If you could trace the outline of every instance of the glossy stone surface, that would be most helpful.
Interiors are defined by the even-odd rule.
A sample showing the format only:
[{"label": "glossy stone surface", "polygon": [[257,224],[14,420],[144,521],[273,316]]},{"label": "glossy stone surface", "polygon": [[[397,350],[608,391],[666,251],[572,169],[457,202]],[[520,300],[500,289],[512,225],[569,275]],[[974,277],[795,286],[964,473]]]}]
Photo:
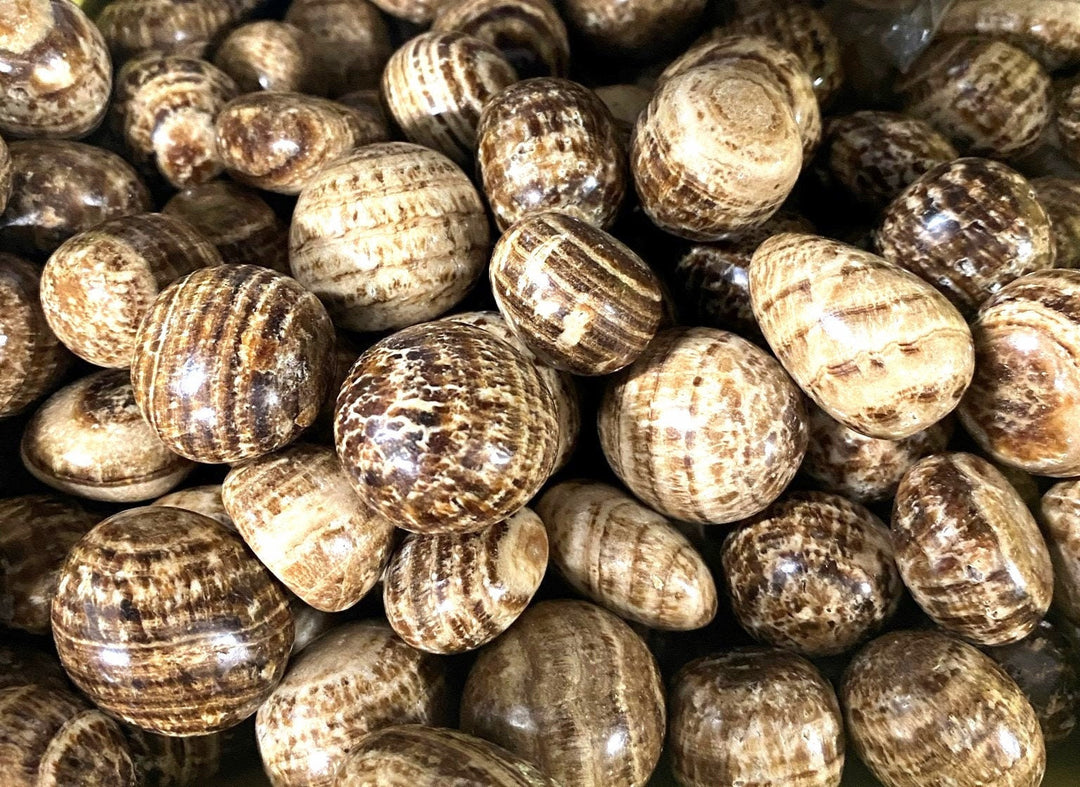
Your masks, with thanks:
[{"label": "glossy stone surface", "polygon": [[975,37],[941,39],[924,51],[894,87],[903,99],[905,112],[928,122],[948,137],[962,153],[1000,157],[1016,155],[1035,143],[1050,120],[1052,111],[1049,79],[1038,62],[1021,50],[1004,42]]},{"label": "glossy stone surface", "polygon": [[734,787],[745,784],[781,787],[837,787],[844,766],[844,736],[840,710],[834,690],[810,662],[790,652],[768,648],[740,648],[727,653],[701,658],[687,665],[675,679],[670,695],[670,723],[669,744],[674,777],[685,787]]},{"label": "glossy stone surface", "polygon": [[25,140],[9,143],[13,174],[11,194],[6,210],[0,218],[0,242],[7,251],[40,259],[50,254],[66,239],[110,219],[144,212],[152,208],[150,195],[134,169],[121,157],[104,149],[66,140]]},{"label": "glossy stone surface", "polygon": [[797,492],[787,496],[731,533],[725,540],[722,553],[723,575],[737,621],[757,639],[813,658],[845,652],[880,629],[896,610],[902,590],[888,529],[872,512],[839,496],[816,492]]},{"label": "glossy stone surface", "polygon": [[441,4],[432,29],[438,31],[455,30],[480,39],[499,48],[521,78],[544,76],[564,77],[569,68],[570,50],[566,27],[557,9],[547,0],[452,0]]},{"label": "glossy stone surface", "polygon": [[216,484],[209,484],[181,489],[162,496],[149,504],[155,506],[169,506],[195,512],[213,519],[231,530],[237,530],[223,503],[221,486]]},{"label": "glossy stone surface", "polygon": [[883,208],[891,202],[911,183],[937,165],[958,158],[957,152],[949,140],[923,120],[892,112],[865,110],[831,119],[826,129],[824,148],[829,175],[859,202],[875,208]]},{"label": "glossy stone surface", "polygon": [[266,202],[253,190],[231,181],[217,180],[180,191],[163,206],[163,213],[186,220],[207,240],[216,247],[223,261],[228,264],[260,265],[282,273],[289,273],[288,256],[288,229]]},{"label": "glossy stone surface", "polygon": [[369,592],[381,575],[392,548],[394,529],[392,522],[370,513],[354,492],[332,449],[319,446],[297,445],[233,468],[222,485],[222,500],[237,529],[257,557],[294,593],[307,603],[323,611],[339,611],[352,606]]},{"label": "glossy stone surface", "polygon": [[646,214],[660,229],[693,240],[717,240],[725,234],[760,225],[776,212],[795,184],[802,164],[802,142],[791,106],[773,78],[750,66],[724,62],[690,69],[664,81],[638,119],[631,146],[630,159],[636,190]]},{"label": "glossy stone surface", "polygon": [[217,774],[222,763],[223,750],[228,732],[180,738],[154,734],[129,726],[124,728],[141,787],[187,787],[191,785],[204,784]]},{"label": "glossy stone surface", "polygon": [[282,91],[258,91],[237,97],[221,108],[214,121],[218,156],[231,177],[253,187],[282,194],[297,195],[326,166],[355,147],[384,140],[380,130],[370,128],[351,109],[340,104],[312,96]]},{"label": "glossy stone surface", "polygon": [[1055,269],[1032,273],[1009,284],[984,304],[972,326],[976,355],[976,375],[959,409],[960,421],[984,451],[998,461],[1040,475],[1067,477],[1080,474],[1080,441],[1073,426],[1080,414],[1080,271]]},{"label": "glossy stone surface", "polygon": [[517,82],[495,96],[483,109],[477,130],[477,158],[482,185],[498,227],[503,230],[529,213],[544,211],[563,212],[606,230],[614,223],[628,186],[624,154],[611,113],[595,93],[568,79],[534,78]]},{"label": "glossy stone surface", "polygon": [[118,67],[131,58],[152,51],[198,58],[207,53],[212,44],[236,17],[235,6],[241,4],[231,0],[111,0],[96,18],[96,24],[101,30]]},{"label": "glossy stone surface", "polygon": [[258,711],[255,728],[264,768],[274,785],[334,785],[336,771],[367,733],[392,725],[409,724],[441,725],[448,722],[445,668],[442,660],[409,647],[382,621],[360,621],[335,628],[304,650],[292,663],[284,679]]},{"label": "glossy stone surface", "polygon": [[50,606],[55,590],[59,571],[71,547],[99,521],[99,517],[84,510],[75,503],[42,495],[29,495],[0,500],[0,563],[5,569],[0,575],[0,624],[38,634],[48,634],[50,627]]},{"label": "glossy stone surface", "polygon": [[388,621],[400,637],[412,646],[433,653],[460,653],[480,647],[504,632],[527,607],[544,576],[548,561],[548,538],[542,520],[529,508],[523,508],[502,522],[475,533],[424,535],[412,534],[406,538],[391,558],[383,579],[383,600]]},{"label": "glossy stone surface", "polygon": [[297,27],[307,34],[314,57],[313,67],[325,92],[333,98],[355,90],[376,87],[383,68],[392,51],[389,33],[385,22],[375,6],[367,0],[292,0],[283,20]]},{"label": "glossy stone surface", "polygon": [[683,631],[708,626],[717,611],[717,593],[713,577],[703,558],[674,524],[615,487],[591,481],[566,481],[548,489],[536,505],[548,533],[552,563],[575,590],[624,618],[655,629]]},{"label": "glossy stone surface", "polygon": [[838,92],[844,81],[840,42],[823,15],[808,5],[784,3],[748,3],[730,25],[716,32],[721,35],[733,32],[762,36],[776,41],[799,57],[810,76],[820,103],[825,107]]},{"label": "glossy stone surface", "polygon": [[901,439],[933,425],[956,407],[972,376],[974,360],[971,334],[961,315],[939,292],[909,272],[877,256],[839,242],[817,236],[786,233],[772,237],[756,249],[750,269],[750,291],[754,314],[768,343],[799,386],[827,413],[852,429],[871,437]]},{"label": "glossy stone surface", "polygon": [[892,532],[897,564],[906,586],[924,611],[940,626],[978,644],[993,645],[1015,642],[1030,633],[1049,608],[1053,586],[1051,560],[1036,523],[1022,499],[1001,474],[986,461],[968,453],[944,453],[924,458],[908,471],[897,490],[892,519]]},{"label": "glossy stone surface", "polygon": [[373,345],[355,364],[339,395],[334,429],[338,454],[362,501],[400,527],[425,534],[476,531],[498,523],[526,504],[546,481],[554,464],[559,439],[558,415],[552,394],[532,363],[504,341],[475,326],[442,321],[409,327]]},{"label": "glossy stone surface", "polygon": [[112,65],[101,33],[80,8],[65,0],[13,0],[0,21],[0,93],[5,97],[0,109],[0,133],[24,137],[76,138],[84,136],[96,128],[104,116],[112,87]]},{"label": "glossy stone surface", "polygon": [[775,500],[795,475],[804,455],[807,441],[806,414],[801,394],[777,362],[758,347],[733,334],[709,328],[677,328],[661,331],[640,359],[609,382],[597,418],[603,452],[614,472],[638,498],[665,516],[690,522],[722,524],[754,515]]},{"label": "glossy stone surface", "polygon": [[954,433],[954,419],[947,418],[902,439],[891,440],[868,437],[845,426],[816,406],[809,409],[809,444],[801,470],[828,491],[837,493],[852,501],[865,504],[892,498],[903,476],[911,466],[926,456],[943,451]]},{"label": "glossy stone surface", "polygon": [[255,712],[283,675],[294,635],[286,597],[267,570],[245,549],[241,539],[216,522],[195,513],[167,507],[132,508],[104,520],[74,547],[61,573],[52,608],[53,633],[60,657],[71,679],[102,708],[135,725],[154,732],[180,736],[204,734],[232,727]]},{"label": "glossy stone surface", "polygon": [[71,357],[49,327],[42,310],[39,297],[39,274],[36,268],[28,262],[13,255],[0,253],[0,418],[15,415],[23,411],[38,398],[52,389],[67,370]]},{"label": "glossy stone surface", "polygon": [[455,730],[414,725],[401,725],[383,729],[365,736],[353,750],[340,769],[335,784],[341,787],[413,787],[418,784],[436,784],[446,787],[470,787],[478,783],[495,787],[556,787],[555,783],[546,777],[530,763],[491,743]]},{"label": "glossy stone surface", "polygon": [[146,213],[114,219],[66,240],[52,255],[41,274],[41,304],[50,327],[67,347],[80,357],[101,367],[126,368],[130,365],[139,323],[161,290],[178,278],[197,269],[221,264],[222,260],[216,249],[189,224],[181,219],[155,213]]},{"label": "glossy stone surface", "polygon": [[713,243],[694,243],[678,258],[673,272],[676,294],[687,320],[699,325],[731,331],[758,343],[764,343],[751,307],[749,288],[749,269],[753,254],[761,243],[773,235],[783,232],[813,232],[814,226],[800,215],[781,210],[761,225],[726,237]]},{"label": "glossy stone surface", "polygon": [[574,379],[569,373],[556,370],[540,362],[513,331],[497,311],[476,311],[456,314],[443,319],[477,326],[510,344],[522,355],[530,360],[553,395],[557,414],[559,439],[553,474],[562,468],[572,456],[577,444],[582,425],[580,394]]},{"label": "glossy stone surface", "polygon": [[289,241],[291,270],[298,281],[321,298],[338,326],[351,330],[374,331],[400,328],[437,317],[458,303],[479,279],[489,252],[490,230],[479,193],[460,168],[440,153],[410,143],[390,142],[365,146],[335,161],[316,175],[301,192],[293,216]]},{"label": "glossy stone surface", "polygon": [[112,108],[114,124],[121,134],[131,159],[139,166],[158,173],[172,186],[178,189],[209,182],[224,170],[215,139],[214,118],[224,105],[239,94],[239,87],[227,74],[208,62],[192,57],[152,52],[127,62],[118,72]]},{"label": "glossy stone surface", "polygon": [[442,153],[463,168],[471,166],[477,145],[477,127],[483,107],[494,95],[517,80],[515,70],[494,45],[458,31],[422,33],[404,43],[389,59],[381,79],[382,94],[389,111],[407,139]]},{"label": "glossy stone surface", "polygon": [[0,773],[4,774],[4,784],[13,787],[60,787],[76,784],[92,787],[133,787],[138,784],[131,752],[119,726],[101,711],[93,708],[84,700],[65,690],[31,683],[0,689]]},{"label": "glossy stone surface", "polygon": [[1053,267],[1056,250],[1050,220],[1030,183],[1011,168],[988,159],[962,158],[936,166],[906,188],[886,210],[875,239],[883,257],[915,273],[938,289],[966,316],[972,316],[986,299],[1016,278],[1033,271]]},{"label": "glossy stone surface", "polygon": [[890,787],[926,787],[943,784],[992,784],[1004,787],[1035,787],[1041,783],[1045,767],[1045,744],[1033,709],[1014,682],[989,658],[971,646],[936,631],[900,631],[884,635],[861,650],[846,670],[840,692],[847,730],[855,751],[882,783]]},{"label": "glossy stone surface", "polygon": [[1048,176],[1033,179],[1031,183],[1039,201],[1049,217],[1056,250],[1054,267],[1065,268],[1080,268],[1080,179],[1073,179]]},{"label": "glossy stone surface", "polygon": [[804,163],[810,160],[821,140],[822,128],[821,112],[811,79],[798,56],[777,42],[765,37],[742,34],[725,36],[711,36],[692,47],[666,67],[660,78],[661,82],[671,77],[702,65],[728,63],[751,69],[774,80],[787,100],[800,133]]},{"label": "glossy stone surface", "polygon": [[1053,564],[1054,584],[1053,598],[1056,608],[1071,621],[1080,623],[1080,481],[1063,481],[1054,485],[1043,495],[1039,508],[1042,531]]},{"label": "glossy stone surface", "polygon": [[1048,71],[1080,63],[1080,8],[1075,0],[957,0],[942,18],[940,32],[947,35],[981,35],[1004,40],[1024,50],[1041,62]]},{"label": "glossy stone surface", "polygon": [[94,373],[65,387],[46,400],[26,425],[20,447],[23,464],[39,480],[61,491],[91,499],[115,502],[135,502],[157,497],[179,484],[193,468],[193,463],[168,449],[144,420],[137,405],[127,370],[107,370]]},{"label": "glossy stone surface", "polygon": [[639,357],[658,330],[662,315],[662,294],[658,278],[640,257],[611,235],[576,218],[558,213],[533,213],[510,226],[494,247],[489,272],[495,301],[511,329],[542,363],[579,375],[604,375],[625,367]]},{"label": "glossy stone surface", "polygon": [[165,444],[177,453],[199,462],[223,463],[256,457],[287,445],[315,421],[329,381],[329,360],[334,340],[333,326],[318,300],[290,278],[256,266],[226,265],[196,271],[165,289],[141,323],[132,364],[132,383],[140,410]]},{"label": "glossy stone surface", "polygon": [[239,26],[229,33],[214,55],[214,64],[233,79],[242,93],[249,93],[260,90],[290,92],[310,91],[318,95],[325,85],[314,70],[315,56],[306,34],[296,26],[272,20],[261,20]]},{"label": "glossy stone surface", "polygon": [[546,601],[532,606],[502,637],[480,653],[466,681],[461,708],[461,728],[466,733],[485,738],[530,761],[555,782],[590,787],[616,784],[640,787],[646,783],[658,760],[664,736],[665,712],[663,691],[655,660],[639,637],[614,615],[584,601]]},{"label": "glossy stone surface", "polygon": [[983,649],[1017,684],[1034,709],[1047,744],[1066,739],[1077,725],[1077,715],[1080,708],[1080,674],[1076,661],[1076,654],[1068,640],[1052,623],[1043,620],[1032,633],[1016,643]]}]

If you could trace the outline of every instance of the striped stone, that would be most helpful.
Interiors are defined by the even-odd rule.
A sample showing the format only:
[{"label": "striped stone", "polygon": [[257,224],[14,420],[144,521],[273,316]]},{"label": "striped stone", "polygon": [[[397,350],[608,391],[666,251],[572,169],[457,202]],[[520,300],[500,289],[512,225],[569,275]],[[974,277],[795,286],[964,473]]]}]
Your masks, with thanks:
[{"label": "striped stone", "polygon": [[130,508],[103,521],[74,547],[62,571],[52,607],[53,634],[60,658],[73,682],[101,707],[128,722],[152,732],[181,736],[205,734],[232,727],[255,712],[283,675],[294,635],[287,598],[268,571],[246,550],[241,538],[218,523],[193,512],[167,507]]},{"label": "striped stone", "polygon": [[612,373],[635,361],[658,330],[662,313],[662,296],[659,281],[648,265],[629,248],[605,232],[571,216],[557,213],[536,213],[517,222],[504,233],[493,250],[489,273],[496,304],[510,327],[535,356],[552,367],[579,375],[602,375]]},{"label": "striped stone", "polygon": [[175,452],[201,463],[228,463],[266,454],[289,443],[314,422],[326,395],[334,337],[333,327],[320,302],[291,278],[258,266],[226,265],[197,271],[174,283],[159,296],[141,324],[133,357],[131,381],[140,410],[165,444]]}]

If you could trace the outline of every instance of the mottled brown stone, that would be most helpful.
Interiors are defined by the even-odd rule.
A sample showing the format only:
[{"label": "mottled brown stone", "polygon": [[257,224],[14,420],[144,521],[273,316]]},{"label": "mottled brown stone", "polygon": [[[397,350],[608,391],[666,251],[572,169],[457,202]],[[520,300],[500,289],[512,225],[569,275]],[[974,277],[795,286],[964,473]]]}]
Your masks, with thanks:
[{"label": "mottled brown stone", "polygon": [[238,15],[235,0],[110,0],[95,20],[101,31],[118,67],[131,58],[153,51],[198,58],[204,56]]},{"label": "mottled brown stone", "polygon": [[209,484],[178,490],[165,495],[149,504],[156,506],[169,506],[195,512],[213,519],[231,530],[237,530],[223,503],[221,486],[217,484]]},{"label": "mottled brown stone", "polygon": [[938,31],[942,34],[978,35],[1003,40],[1021,48],[1040,61],[1048,72],[1080,63],[1080,6],[1076,0],[957,0],[943,17]]},{"label": "mottled brown stone", "polygon": [[226,38],[214,54],[214,64],[233,79],[242,93],[258,91],[311,92],[318,94],[325,89],[325,82],[315,73],[313,48],[307,35],[295,25],[271,20],[261,20],[236,27]]},{"label": "mottled brown stone", "polygon": [[498,48],[520,77],[552,76],[559,77],[565,76],[569,67],[570,52],[567,30],[558,10],[547,0],[452,0],[442,4],[433,24],[433,29],[437,31],[455,30],[480,39]]},{"label": "mottled brown stone", "polygon": [[388,29],[378,9],[366,0],[292,0],[283,20],[304,31],[309,37],[313,59],[312,66],[325,93],[333,98],[356,90],[376,87],[383,68],[392,51]]},{"label": "mottled brown stone", "polygon": [[701,18],[708,0],[622,0],[616,3],[605,0],[562,0],[563,15],[572,33],[586,49],[601,57],[648,61],[655,59],[685,39]]},{"label": "mottled brown stone", "polygon": [[1054,267],[1067,268],[1080,268],[1080,179],[1073,179],[1048,176],[1033,179],[1031,183],[1039,201],[1049,217],[1056,250]]}]

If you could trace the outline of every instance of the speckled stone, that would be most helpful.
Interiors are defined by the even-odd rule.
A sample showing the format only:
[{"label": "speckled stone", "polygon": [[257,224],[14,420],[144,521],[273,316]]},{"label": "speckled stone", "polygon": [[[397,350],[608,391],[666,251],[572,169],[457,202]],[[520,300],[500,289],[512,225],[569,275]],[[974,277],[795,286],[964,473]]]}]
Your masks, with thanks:
[{"label": "speckled stone", "polygon": [[678,258],[673,273],[677,298],[687,319],[698,325],[732,331],[757,343],[764,343],[752,310],[749,289],[749,269],[753,254],[759,245],[774,234],[785,232],[814,232],[814,227],[808,220],[794,213],[780,211],[760,226],[739,232],[716,242],[691,244]]},{"label": "speckled stone", "polygon": [[840,692],[848,735],[857,754],[887,787],[930,787],[945,784],[992,784],[998,787],[1038,787],[1045,769],[1045,744],[1033,709],[1014,682],[989,658],[971,646],[937,631],[900,631],[884,635],[862,649],[846,670]]},{"label": "speckled stone", "polygon": [[196,271],[164,289],[141,324],[133,357],[131,379],[140,411],[169,449],[196,461],[210,463],[234,462],[259,456],[284,447],[315,421],[329,382],[329,360],[334,341],[333,325],[318,300],[290,278],[256,266],[226,265]]},{"label": "speckled stone", "polygon": [[1004,40],[1024,50],[1041,62],[1046,69],[1050,71],[1080,63],[1080,6],[1076,0],[957,0],[942,18],[939,35],[978,35]]},{"label": "speckled stone", "polygon": [[1031,184],[1017,172],[998,162],[976,158],[962,158],[936,166],[913,182],[886,209],[875,240],[884,258],[913,272],[940,290],[966,316],[970,317],[986,299],[1016,278],[1036,270],[1053,267],[1056,250],[1050,221]]},{"label": "speckled stone", "polygon": [[627,176],[624,152],[612,114],[596,94],[571,80],[552,78],[534,78],[515,83],[492,98],[483,109],[477,130],[478,147],[477,158],[482,184],[498,228],[504,229],[529,213],[544,211],[563,212],[606,230],[614,223],[627,189]]},{"label": "speckled stone", "polygon": [[534,355],[549,366],[578,375],[608,375],[632,363],[640,356],[657,331],[662,318],[662,293],[658,278],[640,257],[613,236],[572,216],[558,213],[533,213],[513,224],[494,246],[489,271],[495,302],[509,326]]},{"label": "speckled stone", "polygon": [[1043,495],[1039,508],[1042,531],[1053,563],[1054,585],[1053,597],[1056,608],[1074,623],[1080,623],[1080,481],[1063,481],[1054,485]]},{"label": "speckled stone", "polygon": [[0,109],[0,133],[23,137],[78,138],[94,130],[105,116],[112,85],[112,65],[101,33],[78,6],[65,0],[11,0],[0,22],[0,93],[5,97]]},{"label": "speckled stone", "polygon": [[163,213],[186,220],[207,240],[216,247],[224,262],[231,264],[260,265],[282,273],[289,273],[288,254],[288,229],[264,200],[254,191],[231,181],[218,180],[183,190],[172,197],[163,208]]},{"label": "speckled stone", "polygon": [[159,173],[169,184],[178,189],[211,181],[223,171],[223,164],[216,145],[214,119],[224,105],[239,94],[239,89],[231,77],[210,63],[196,58],[152,52],[127,62],[118,72],[112,108],[114,125],[120,132],[132,161],[145,169]]},{"label": "speckled stone", "polygon": [[0,418],[18,414],[51,389],[60,381],[69,366],[71,356],[50,329],[43,313],[39,297],[39,275],[37,269],[28,262],[13,255],[0,253]]},{"label": "speckled stone", "polygon": [[338,96],[335,101],[353,109],[355,115],[366,128],[371,128],[373,133],[377,133],[387,140],[393,139],[395,135],[390,128],[389,117],[382,102],[381,91],[377,89],[360,89]]},{"label": "speckled stone", "polygon": [[623,0],[613,3],[606,0],[564,0],[561,4],[563,15],[571,32],[582,47],[598,57],[627,59],[649,62],[669,51],[687,37],[688,32],[697,26],[707,5],[707,0]]},{"label": "speckled stone", "polygon": [[1049,607],[1053,588],[1052,561],[1029,509],[1004,477],[985,460],[967,453],[943,453],[924,458],[908,471],[897,490],[892,517],[892,535],[900,574],[917,603],[940,626],[978,644],[996,645],[1014,642],[1030,634]]},{"label": "speckled stone", "polygon": [[335,427],[336,448],[359,496],[370,507],[404,529],[427,534],[476,531],[498,523],[525,505],[546,481],[552,469],[558,446],[558,415],[551,392],[532,363],[510,345],[477,326],[441,321],[413,326],[378,342],[360,357],[339,393]]},{"label": "speckled stone", "polygon": [[233,79],[243,94],[261,90],[269,91],[302,92],[309,90],[317,94],[324,89],[325,84],[314,71],[315,56],[306,34],[294,25],[273,20],[261,20],[236,27],[218,47],[214,57],[214,64]]},{"label": "speckled stone", "polygon": [[302,652],[291,665],[283,681],[256,714],[256,733],[264,768],[274,785],[306,785],[310,787],[334,785],[337,769],[367,733],[393,725],[414,723],[437,726],[448,722],[445,668],[440,659],[407,646],[384,622],[364,621],[351,623],[333,629]]},{"label": "speckled stone", "polygon": [[846,652],[881,628],[896,610],[902,590],[888,530],[870,511],[837,495],[815,492],[797,492],[785,497],[731,533],[724,541],[722,553],[723,575],[736,617],[744,629],[760,640],[813,658]]},{"label": "speckled stone", "polygon": [[321,298],[338,326],[353,330],[372,331],[401,328],[437,317],[458,303],[479,279],[490,250],[490,230],[479,193],[460,168],[440,153],[411,143],[389,142],[364,146],[339,159],[316,175],[301,192],[293,216],[290,234],[290,267],[298,281]]},{"label": "speckled stone", "polygon": [[363,737],[340,768],[335,784],[339,787],[413,787],[419,784],[436,784],[442,787],[472,787],[477,784],[493,787],[558,787],[553,781],[546,777],[530,763],[491,743],[455,730],[414,725],[400,725],[380,730]]},{"label": "speckled stone", "polygon": [[183,509],[204,515],[235,531],[236,527],[223,504],[221,486],[217,484],[211,484],[192,487],[175,491],[165,495],[149,504],[155,506],[168,506]]},{"label": "speckled stone", "polygon": [[543,578],[548,562],[548,539],[543,521],[529,508],[522,508],[506,520],[475,533],[424,535],[412,534],[406,538],[390,560],[383,581],[383,600],[387,618],[397,634],[413,647],[433,653],[460,653],[480,647],[498,636],[510,626],[527,607]]},{"label": "speckled stone", "polygon": [[815,406],[809,409],[809,444],[801,470],[825,489],[862,504],[882,501],[892,497],[903,476],[911,466],[924,457],[944,450],[954,432],[954,419],[947,418],[905,438],[890,440],[868,437],[845,426]]},{"label": "speckled stone", "polygon": [[442,3],[433,24],[433,30],[442,31],[455,30],[480,39],[498,48],[521,78],[543,76],[564,77],[569,69],[570,51],[567,30],[558,10],[547,0],[452,0]]},{"label": "speckled stone", "polygon": [[662,230],[693,240],[717,240],[726,234],[760,225],[775,213],[795,185],[802,164],[802,141],[790,103],[774,79],[753,66],[732,61],[704,65],[676,74],[662,83],[637,121],[629,155],[636,189],[646,214]]},{"label": "speckled stone", "polygon": [[1039,201],[1049,217],[1056,250],[1055,259],[1055,267],[1064,268],[1080,268],[1080,179],[1072,179],[1048,176],[1033,179],[1031,183]]},{"label": "speckled stone", "polygon": [[1056,129],[1061,151],[1076,165],[1080,165],[1080,81],[1070,80],[1059,85],[1055,91],[1056,119]]},{"label": "speckled stone", "polygon": [[306,603],[324,611],[339,611],[354,605],[370,591],[381,575],[393,545],[394,526],[390,521],[370,513],[356,496],[332,449],[309,445],[296,445],[274,454],[258,458],[233,468],[222,485],[222,499],[238,531],[261,562]]},{"label": "speckled stone", "polygon": [[1054,270],[1035,272],[1012,282],[984,304],[972,325],[976,354],[976,374],[959,410],[962,423],[978,444],[994,459],[1035,474],[1066,478],[1080,474],[1080,441],[1074,426],[1080,416],[1080,270]]},{"label": "speckled stone", "polygon": [[725,654],[705,657],[688,664],[676,677],[669,697],[671,715],[669,741],[673,773],[679,784],[689,787],[757,785],[764,787],[834,787],[839,786],[844,763],[844,736],[840,709],[833,688],[808,661],[792,653],[772,648],[740,648]]},{"label": "speckled stone", "polygon": [[231,727],[254,713],[282,677],[293,638],[293,625],[285,596],[266,569],[246,550],[240,538],[215,521],[189,511],[164,507],[128,509],[101,522],[74,547],[61,573],[52,608],[53,633],[60,657],[71,679],[102,708],[135,725],[153,732],[181,736],[205,734]]},{"label": "speckled stone", "polygon": [[385,140],[380,130],[366,123],[349,107],[317,97],[281,91],[258,91],[235,98],[219,110],[214,123],[218,156],[231,177],[250,186],[283,194],[297,195],[326,166],[355,147]]},{"label": "speckled stone", "polygon": [[713,35],[723,35],[733,32],[763,36],[776,41],[799,57],[810,76],[820,103],[824,107],[834,98],[844,82],[840,42],[823,15],[809,5],[786,3],[771,4],[754,2],[726,28],[721,28]]},{"label": "speckled stone", "polygon": [[52,254],[41,275],[41,304],[50,327],[69,349],[82,358],[101,367],[126,368],[130,365],[139,323],[161,290],[176,279],[197,269],[221,264],[222,260],[216,249],[184,220],[156,213],[148,213],[113,219],[67,240]]},{"label": "speckled stone", "polygon": [[63,787],[76,784],[87,787],[134,787],[138,783],[130,749],[118,725],[103,713],[68,691],[32,684],[0,689],[0,770],[8,787]]},{"label": "speckled stone", "polygon": [[741,34],[711,37],[692,47],[666,67],[659,79],[660,83],[689,69],[709,64],[730,63],[754,70],[774,80],[787,100],[800,133],[804,163],[810,160],[821,140],[822,128],[821,112],[811,79],[798,56],[777,42],[765,37]]},{"label": "speckled stone", "polygon": [[736,521],[759,512],[776,499],[797,472],[807,444],[806,415],[801,394],[777,362],[758,347],[732,333],[706,328],[676,328],[661,331],[640,359],[609,382],[597,417],[602,450],[615,473],[639,499],[665,516],[690,522],[720,524]]},{"label": "speckled stone", "polygon": [[954,409],[972,377],[974,360],[971,334],[961,315],[941,294],[913,274],[877,256],[839,242],[817,236],[787,233],[767,239],[754,254],[749,274],[752,307],[765,338],[794,380],[821,408],[848,427],[874,438],[901,439],[929,427]]},{"label": "speckled stone", "polygon": [[824,146],[828,174],[859,202],[878,209],[885,207],[911,183],[937,165],[956,159],[959,155],[949,140],[923,120],[892,112],[865,110],[834,118],[827,124]]},{"label": "speckled stone", "polygon": [[313,68],[325,93],[333,98],[356,90],[376,87],[383,68],[392,51],[388,29],[377,8],[366,0],[292,0],[283,20],[301,29],[309,36],[311,48],[314,57]]},{"label": "speckled stone", "polygon": [[604,787],[615,784],[640,787],[647,782],[659,758],[665,731],[664,693],[655,660],[641,639],[624,623],[610,613],[585,601],[546,601],[530,607],[506,633],[480,653],[466,680],[461,707],[461,728],[466,733],[485,738],[534,763],[556,783],[584,787]]},{"label": "speckled stone", "polygon": [[7,143],[0,136],[0,215],[5,211],[12,190],[13,166],[11,156]]},{"label": "speckled stone", "polygon": [[952,140],[962,153],[1002,157],[1017,155],[1036,143],[1052,115],[1050,80],[1038,62],[1021,50],[1004,42],[975,37],[941,39],[924,51],[905,75],[896,82],[895,89],[903,99],[905,112],[928,122]]},{"label": "speckled stone", "polygon": [[0,563],[5,569],[0,575],[0,624],[38,634],[48,634],[50,629],[50,604],[55,591],[58,574],[70,548],[99,521],[99,517],[84,510],[74,503],[42,495],[29,495],[0,500]]},{"label": "speckled stone", "polygon": [[157,497],[179,484],[194,468],[191,462],[169,450],[144,420],[137,405],[127,370],[99,371],[69,385],[54,394],[36,411],[25,427],[20,448],[23,464],[39,480],[61,491],[91,499],[115,502],[135,502]]},{"label": "speckled stone", "polygon": [[199,58],[208,52],[212,44],[236,18],[235,3],[230,0],[110,0],[96,18],[96,24],[101,30],[118,67],[131,58],[151,51]]},{"label": "speckled stone", "polygon": [[547,529],[552,562],[573,588],[595,602],[625,618],[655,629],[681,631],[702,628],[711,622],[718,608],[715,582],[703,558],[674,524],[613,486],[591,481],[566,481],[547,490],[536,507]]},{"label": "speckled stone", "polygon": [[9,147],[12,161],[12,189],[6,210],[0,218],[0,245],[7,251],[37,258],[48,256],[66,239],[110,219],[144,212],[152,208],[150,195],[134,169],[121,157],[104,149],[66,140],[24,140],[11,143]]},{"label": "speckled stone", "polygon": [[997,662],[1017,684],[1034,709],[1047,744],[1066,739],[1076,726],[1078,709],[1080,709],[1080,676],[1076,662],[1076,655],[1066,637],[1049,621],[1044,620],[1024,639],[1008,645],[984,648],[984,652]]},{"label": "speckled stone", "polygon": [[381,80],[382,92],[387,108],[406,138],[413,142],[441,152],[460,166],[468,168],[471,164],[477,147],[477,127],[483,107],[493,96],[517,80],[514,69],[494,45],[457,31],[429,31],[407,41],[389,58]]},{"label": "speckled stone", "polygon": [[476,326],[511,344],[521,355],[530,360],[553,395],[557,412],[559,440],[553,474],[563,468],[572,456],[577,445],[582,423],[580,395],[574,379],[569,373],[556,370],[540,362],[510,328],[498,311],[477,311],[455,314],[443,319]]}]

